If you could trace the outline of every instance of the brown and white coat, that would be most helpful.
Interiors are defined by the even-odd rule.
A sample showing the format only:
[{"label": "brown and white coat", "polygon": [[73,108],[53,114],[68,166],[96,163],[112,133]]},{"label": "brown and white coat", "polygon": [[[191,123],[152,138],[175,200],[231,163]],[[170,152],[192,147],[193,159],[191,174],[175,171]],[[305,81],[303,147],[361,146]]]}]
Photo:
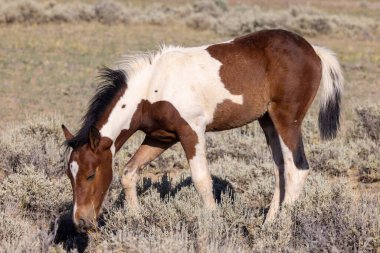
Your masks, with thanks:
[{"label": "brown and white coat", "polygon": [[98,216],[101,204],[109,186],[112,176],[112,160],[116,153],[131,135],[140,130],[146,133],[146,138],[127,165],[122,180],[128,205],[133,209],[138,210],[136,187],[139,170],[179,140],[183,147],[190,165],[193,182],[206,207],[215,208],[210,172],[207,167],[205,132],[225,130],[242,126],[256,120],[260,123],[272,152],[275,163],[275,190],[267,218],[272,221],[282,202],[291,203],[298,197],[303,187],[309,168],[304,152],[301,130],[302,121],[322,83],[322,91],[320,121],[321,136],[326,139],[335,137],[339,124],[339,109],[343,80],[339,64],[331,51],[310,44],[300,36],[284,30],[265,30],[222,43],[192,48],[174,47],[164,47],[156,53],[123,59],[117,66],[117,70],[105,69],[101,72],[103,83],[93,100],[85,117],[83,125],[75,137],[63,126],[68,145],[73,147],[68,173],[72,183],[74,192],[74,222],[84,228],[90,219]]}]

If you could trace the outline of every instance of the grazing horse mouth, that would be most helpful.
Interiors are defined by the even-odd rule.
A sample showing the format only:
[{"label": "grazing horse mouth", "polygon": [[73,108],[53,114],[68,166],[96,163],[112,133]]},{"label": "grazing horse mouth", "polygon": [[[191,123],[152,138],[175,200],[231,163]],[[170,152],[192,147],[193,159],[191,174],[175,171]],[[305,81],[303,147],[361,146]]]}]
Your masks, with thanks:
[{"label": "grazing horse mouth", "polygon": [[95,209],[90,210],[86,209],[88,210],[74,210],[73,217],[72,216],[76,229],[80,232],[85,232],[89,230],[96,229],[98,222],[99,215],[97,213]]},{"label": "grazing horse mouth", "polygon": [[76,228],[78,232],[86,232],[94,230],[96,230],[97,226],[98,218],[96,218],[92,220],[86,220],[82,218],[78,219],[80,220],[74,221],[74,223]]}]

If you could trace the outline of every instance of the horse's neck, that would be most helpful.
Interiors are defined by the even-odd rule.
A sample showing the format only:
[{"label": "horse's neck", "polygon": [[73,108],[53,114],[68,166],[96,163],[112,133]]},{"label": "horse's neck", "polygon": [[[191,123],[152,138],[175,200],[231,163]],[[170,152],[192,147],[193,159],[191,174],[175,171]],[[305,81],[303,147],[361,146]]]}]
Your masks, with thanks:
[{"label": "horse's neck", "polygon": [[100,129],[101,136],[110,138],[113,142],[115,146],[116,151],[120,149],[121,147],[129,137],[139,129],[141,122],[141,109],[139,106],[144,98],[143,88],[141,84],[140,90],[133,87],[129,87],[120,98],[115,105],[110,113],[106,122]]},{"label": "horse's neck", "polygon": [[[109,116],[106,122],[100,130],[102,136],[110,138],[113,142],[117,151],[132,134],[138,130],[141,125],[141,106],[143,101],[148,99],[148,94],[149,86],[158,59],[162,57],[163,51],[167,51],[180,50],[177,48],[173,48],[169,47],[156,55],[149,58],[143,57],[136,60],[128,66],[126,67],[129,79],[128,82],[128,86],[124,93],[120,98],[111,111]],[[191,49],[180,49],[183,50],[198,50],[197,48]]]}]

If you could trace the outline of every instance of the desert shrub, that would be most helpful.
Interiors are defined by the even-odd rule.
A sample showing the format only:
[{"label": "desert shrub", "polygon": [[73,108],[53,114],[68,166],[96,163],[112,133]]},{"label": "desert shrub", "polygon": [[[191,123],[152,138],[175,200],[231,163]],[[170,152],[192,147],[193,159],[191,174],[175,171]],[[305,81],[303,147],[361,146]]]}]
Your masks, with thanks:
[{"label": "desert shrub", "polygon": [[377,167],[372,167],[364,166],[359,168],[359,181],[363,183],[375,183],[380,181],[380,170],[378,164]]},{"label": "desert shrub", "polygon": [[[224,157],[230,157],[243,161],[247,164],[259,164],[265,160],[271,159],[271,155],[269,153],[269,147],[268,147],[262,131],[257,122],[256,123],[249,125],[249,130],[246,134],[242,134],[242,129],[233,130],[229,132],[229,134],[220,135],[219,133],[209,133],[207,140],[207,155],[209,160],[213,162],[214,161]],[[256,148],[251,148],[254,146]]]},{"label": "desert shrub", "polygon": [[219,17],[214,29],[219,33],[225,35],[235,36],[246,33],[252,32],[263,29],[274,28],[282,28],[294,31],[303,35],[314,36],[318,34],[332,34],[330,33],[352,34],[365,31],[369,32],[376,27],[376,23],[368,19],[359,19],[351,17],[339,16],[324,13],[315,9],[302,7],[291,7],[287,10],[271,11],[264,11],[257,7],[237,6]]},{"label": "desert shrub", "polygon": [[307,249],[312,252],[328,250],[334,248],[340,251],[349,252],[355,252],[360,251],[369,252],[377,248],[380,242],[380,219],[379,221],[380,208],[378,196],[362,195],[357,199],[350,193],[351,189],[349,185],[345,179],[340,179],[340,183],[330,184],[327,188],[324,182],[324,178],[318,175],[311,180],[315,186],[306,185],[306,197],[301,200],[294,208],[292,217],[294,226],[293,229],[293,243]]},{"label": "desert shrub", "polygon": [[66,22],[85,21],[89,22],[95,19],[96,15],[96,9],[89,5],[81,3],[69,3],[65,4],[56,4],[52,5],[46,10],[48,18],[51,22]]},{"label": "desert shrub", "polygon": [[228,5],[226,1],[215,0],[201,1],[176,7],[159,4],[154,4],[148,7],[140,8],[128,6],[116,1],[101,1],[94,4],[78,3],[42,3],[32,0],[18,0],[9,3],[3,0],[0,9],[0,23],[28,23],[65,22],[96,21],[108,24],[115,23],[145,23],[161,25],[180,21],[190,27],[203,30],[207,29],[212,30],[224,36],[234,36],[269,28],[283,28],[297,32],[304,35],[313,36],[320,34],[342,34],[346,35],[371,34],[373,30],[378,29],[378,25],[374,20],[367,18],[359,18],[348,16],[328,14],[311,8],[293,6],[286,10],[263,10],[257,6]]},{"label": "desert shrub", "polygon": [[33,221],[27,219],[23,217],[11,215],[3,211],[0,211],[0,252],[37,252],[41,251],[41,242],[38,235],[39,229],[35,226],[33,226]]},{"label": "desert shrub", "polygon": [[[377,143],[368,138],[353,138],[350,132],[340,135],[334,142],[320,143],[315,121],[312,117],[305,120],[305,146],[313,169],[306,185],[305,193],[293,207],[285,207],[273,223],[263,226],[264,214],[269,205],[273,190],[272,170],[274,165],[262,131],[257,123],[227,132],[207,134],[208,159],[214,182],[214,192],[219,202],[218,209],[213,212],[205,211],[201,200],[192,184],[186,159],[180,145],[176,145],[166,152],[143,172],[138,188],[141,213],[131,213],[124,201],[120,183],[123,167],[143,140],[143,134],[135,135],[116,157],[113,180],[104,208],[103,224],[97,231],[89,233],[88,251],[112,251],[199,252],[273,252],[277,251],[306,252],[337,250],[370,252],[379,247],[379,219],[380,209],[378,195],[363,195],[356,197],[347,180],[341,177],[354,168],[362,168],[367,178],[361,181],[370,180],[378,167],[376,155],[379,151]],[[57,223],[57,217],[70,217],[72,194],[68,178],[58,173],[61,169],[60,148],[63,138],[58,119],[37,118],[25,124],[10,128],[3,132],[0,145],[5,167],[9,172],[0,185],[0,218],[5,216],[0,227],[0,241],[7,251],[21,251],[30,246],[34,250],[51,250],[74,249],[70,242],[78,243],[78,233],[69,234],[70,229],[64,226],[72,226],[72,222]],[[167,176],[171,170],[178,170],[180,176],[172,178]],[[63,238],[63,244],[54,245],[54,238]],[[153,179],[149,173],[161,174],[161,179]],[[23,228],[12,233],[7,232],[16,226]]]},{"label": "desert shrub", "polygon": [[343,136],[331,142],[322,142],[315,144],[311,144],[305,148],[310,151],[307,153],[311,167],[314,170],[323,172],[333,176],[337,176],[348,175],[350,171],[358,171],[361,175],[362,179],[361,181],[366,182],[377,181],[379,177],[380,164],[380,160],[377,158],[380,151],[380,145],[370,139],[359,139],[348,136]]},{"label": "desert shrub", "polygon": [[181,20],[185,19],[192,11],[191,5],[185,5],[174,8],[161,3],[155,3],[144,9],[140,9],[136,8],[134,9],[133,22],[136,23],[146,23],[150,24],[161,25],[169,23],[175,23],[182,22]]},{"label": "desert shrub", "polygon": [[332,176],[338,176],[347,175],[347,172],[352,168],[353,168],[358,161],[356,156],[358,155],[357,150],[352,148],[356,144],[339,139],[332,142],[321,142],[317,144],[309,146],[309,161],[312,169],[318,171],[324,172]]},{"label": "desert shrub", "polygon": [[319,174],[312,174],[305,188],[305,196],[292,207],[286,207],[275,222],[257,232],[257,236],[254,242],[259,251],[272,252],[274,251],[319,252],[334,250],[345,252],[355,252],[359,251],[370,252],[379,247],[380,231],[380,219],[379,221],[380,208],[378,196],[362,195],[358,200],[351,194],[351,190],[346,180],[341,178],[339,182],[334,183],[330,182],[326,184],[326,177]]},{"label": "desert shrub", "polygon": [[[343,121],[343,126],[336,139],[329,141],[322,141],[319,135],[317,122],[313,113],[307,116],[303,124],[303,134],[305,145],[305,149],[309,164],[312,170],[322,172],[332,176],[346,176],[353,174],[359,176],[361,182],[377,182],[379,178],[380,159],[377,158],[380,151],[380,143],[376,140],[369,137],[371,133],[376,131],[376,122],[377,116],[375,107],[371,106],[369,107],[361,107],[360,111],[366,111],[365,116],[360,116],[358,114],[353,123]],[[367,117],[365,120],[361,120],[361,117]]]},{"label": "desert shrub", "polygon": [[[247,193],[238,193],[233,200],[228,194],[222,194],[222,200],[217,210],[213,212],[208,212],[203,209],[201,201],[191,184],[186,184],[173,196],[167,196],[163,198],[157,188],[150,188],[140,196],[142,208],[139,214],[130,213],[127,206],[111,206],[106,213],[104,226],[97,232],[91,236],[91,249],[107,251],[176,252],[180,250],[184,252],[275,252],[279,251],[302,252],[328,251],[334,249],[347,252],[357,251],[370,252],[379,246],[380,220],[379,222],[380,207],[377,196],[362,195],[358,200],[353,196],[346,179],[342,178],[336,182],[329,181],[328,177],[318,173],[312,173],[305,190],[305,194],[293,207],[285,207],[276,220],[272,223],[262,226],[264,216],[262,210],[265,204],[257,202],[250,203],[248,198],[243,197]],[[259,196],[258,190],[249,193],[255,198]]]},{"label": "desert shrub", "polygon": [[205,16],[204,14],[200,13],[195,13],[193,14],[187,18],[186,25],[192,28],[201,30],[205,30],[213,28],[216,22],[215,19],[209,16]]},{"label": "desert shrub", "polygon": [[228,11],[228,6],[226,2],[222,1],[205,1],[201,2],[197,2],[192,5],[192,12],[196,14],[207,14],[212,17],[216,18],[220,16],[227,11]]},{"label": "desert shrub", "polygon": [[365,137],[369,137],[375,141],[379,141],[380,139],[380,105],[372,105],[370,106],[363,106],[355,109],[358,118],[356,122],[355,128],[353,134],[357,137],[361,138]]},{"label": "desert shrub", "polygon": [[21,1],[16,1],[8,3],[1,3],[0,12],[0,23],[39,23],[48,22],[47,14],[45,10],[44,5],[34,1],[26,0],[19,0]]},{"label": "desert shrub", "polygon": [[347,133],[347,138],[348,142],[347,147],[352,150],[352,167],[358,168],[359,181],[365,183],[372,183],[380,181],[380,160],[378,157],[380,150],[379,134],[380,130],[380,120],[379,116],[380,114],[379,105],[371,105],[369,106],[362,106],[356,109],[356,118],[352,128],[351,127]]},{"label": "desert shrub", "polygon": [[35,120],[30,120],[25,124],[14,127],[10,127],[9,131],[1,133],[0,144],[0,155],[2,158],[0,162],[1,168],[9,172],[18,172],[18,170],[26,165],[34,166],[40,170],[45,172],[49,175],[62,175],[64,172],[63,167],[63,146],[62,131],[59,124],[62,122],[60,118],[44,118],[40,117]]},{"label": "desert shrub", "polygon": [[128,21],[128,16],[127,11],[124,5],[118,2],[108,1],[101,1],[95,5],[94,8],[96,16],[97,19],[101,22],[109,24],[109,23],[120,22],[124,22]]},{"label": "desert shrub", "polygon": [[47,177],[43,170],[39,170],[33,166],[29,167],[25,166],[20,169],[18,173],[14,173],[5,178],[0,187],[0,206],[4,207],[12,207],[23,212],[29,216],[37,219],[40,216],[51,215],[66,209],[66,204],[71,201],[71,187],[67,178],[54,180]]}]

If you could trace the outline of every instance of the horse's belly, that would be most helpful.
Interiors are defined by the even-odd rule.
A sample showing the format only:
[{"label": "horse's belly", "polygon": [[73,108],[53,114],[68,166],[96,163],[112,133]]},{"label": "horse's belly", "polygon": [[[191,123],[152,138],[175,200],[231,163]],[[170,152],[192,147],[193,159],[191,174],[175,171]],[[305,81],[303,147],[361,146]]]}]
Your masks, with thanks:
[{"label": "horse's belly", "polygon": [[246,102],[242,104],[238,104],[234,103],[229,100],[226,100],[222,103],[218,104],[214,112],[212,121],[206,126],[206,131],[220,131],[240,127],[249,123],[261,117],[267,110],[267,103],[264,99],[261,101],[257,100],[253,103]]},{"label": "horse's belly", "polygon": [[153,139],[158,140],[164,142],[174,142],[178,141],[178,139],[175,133],[169,131],[158,129],[160,130],[155,130],[150,132],[146,132],[147,135]]}]

